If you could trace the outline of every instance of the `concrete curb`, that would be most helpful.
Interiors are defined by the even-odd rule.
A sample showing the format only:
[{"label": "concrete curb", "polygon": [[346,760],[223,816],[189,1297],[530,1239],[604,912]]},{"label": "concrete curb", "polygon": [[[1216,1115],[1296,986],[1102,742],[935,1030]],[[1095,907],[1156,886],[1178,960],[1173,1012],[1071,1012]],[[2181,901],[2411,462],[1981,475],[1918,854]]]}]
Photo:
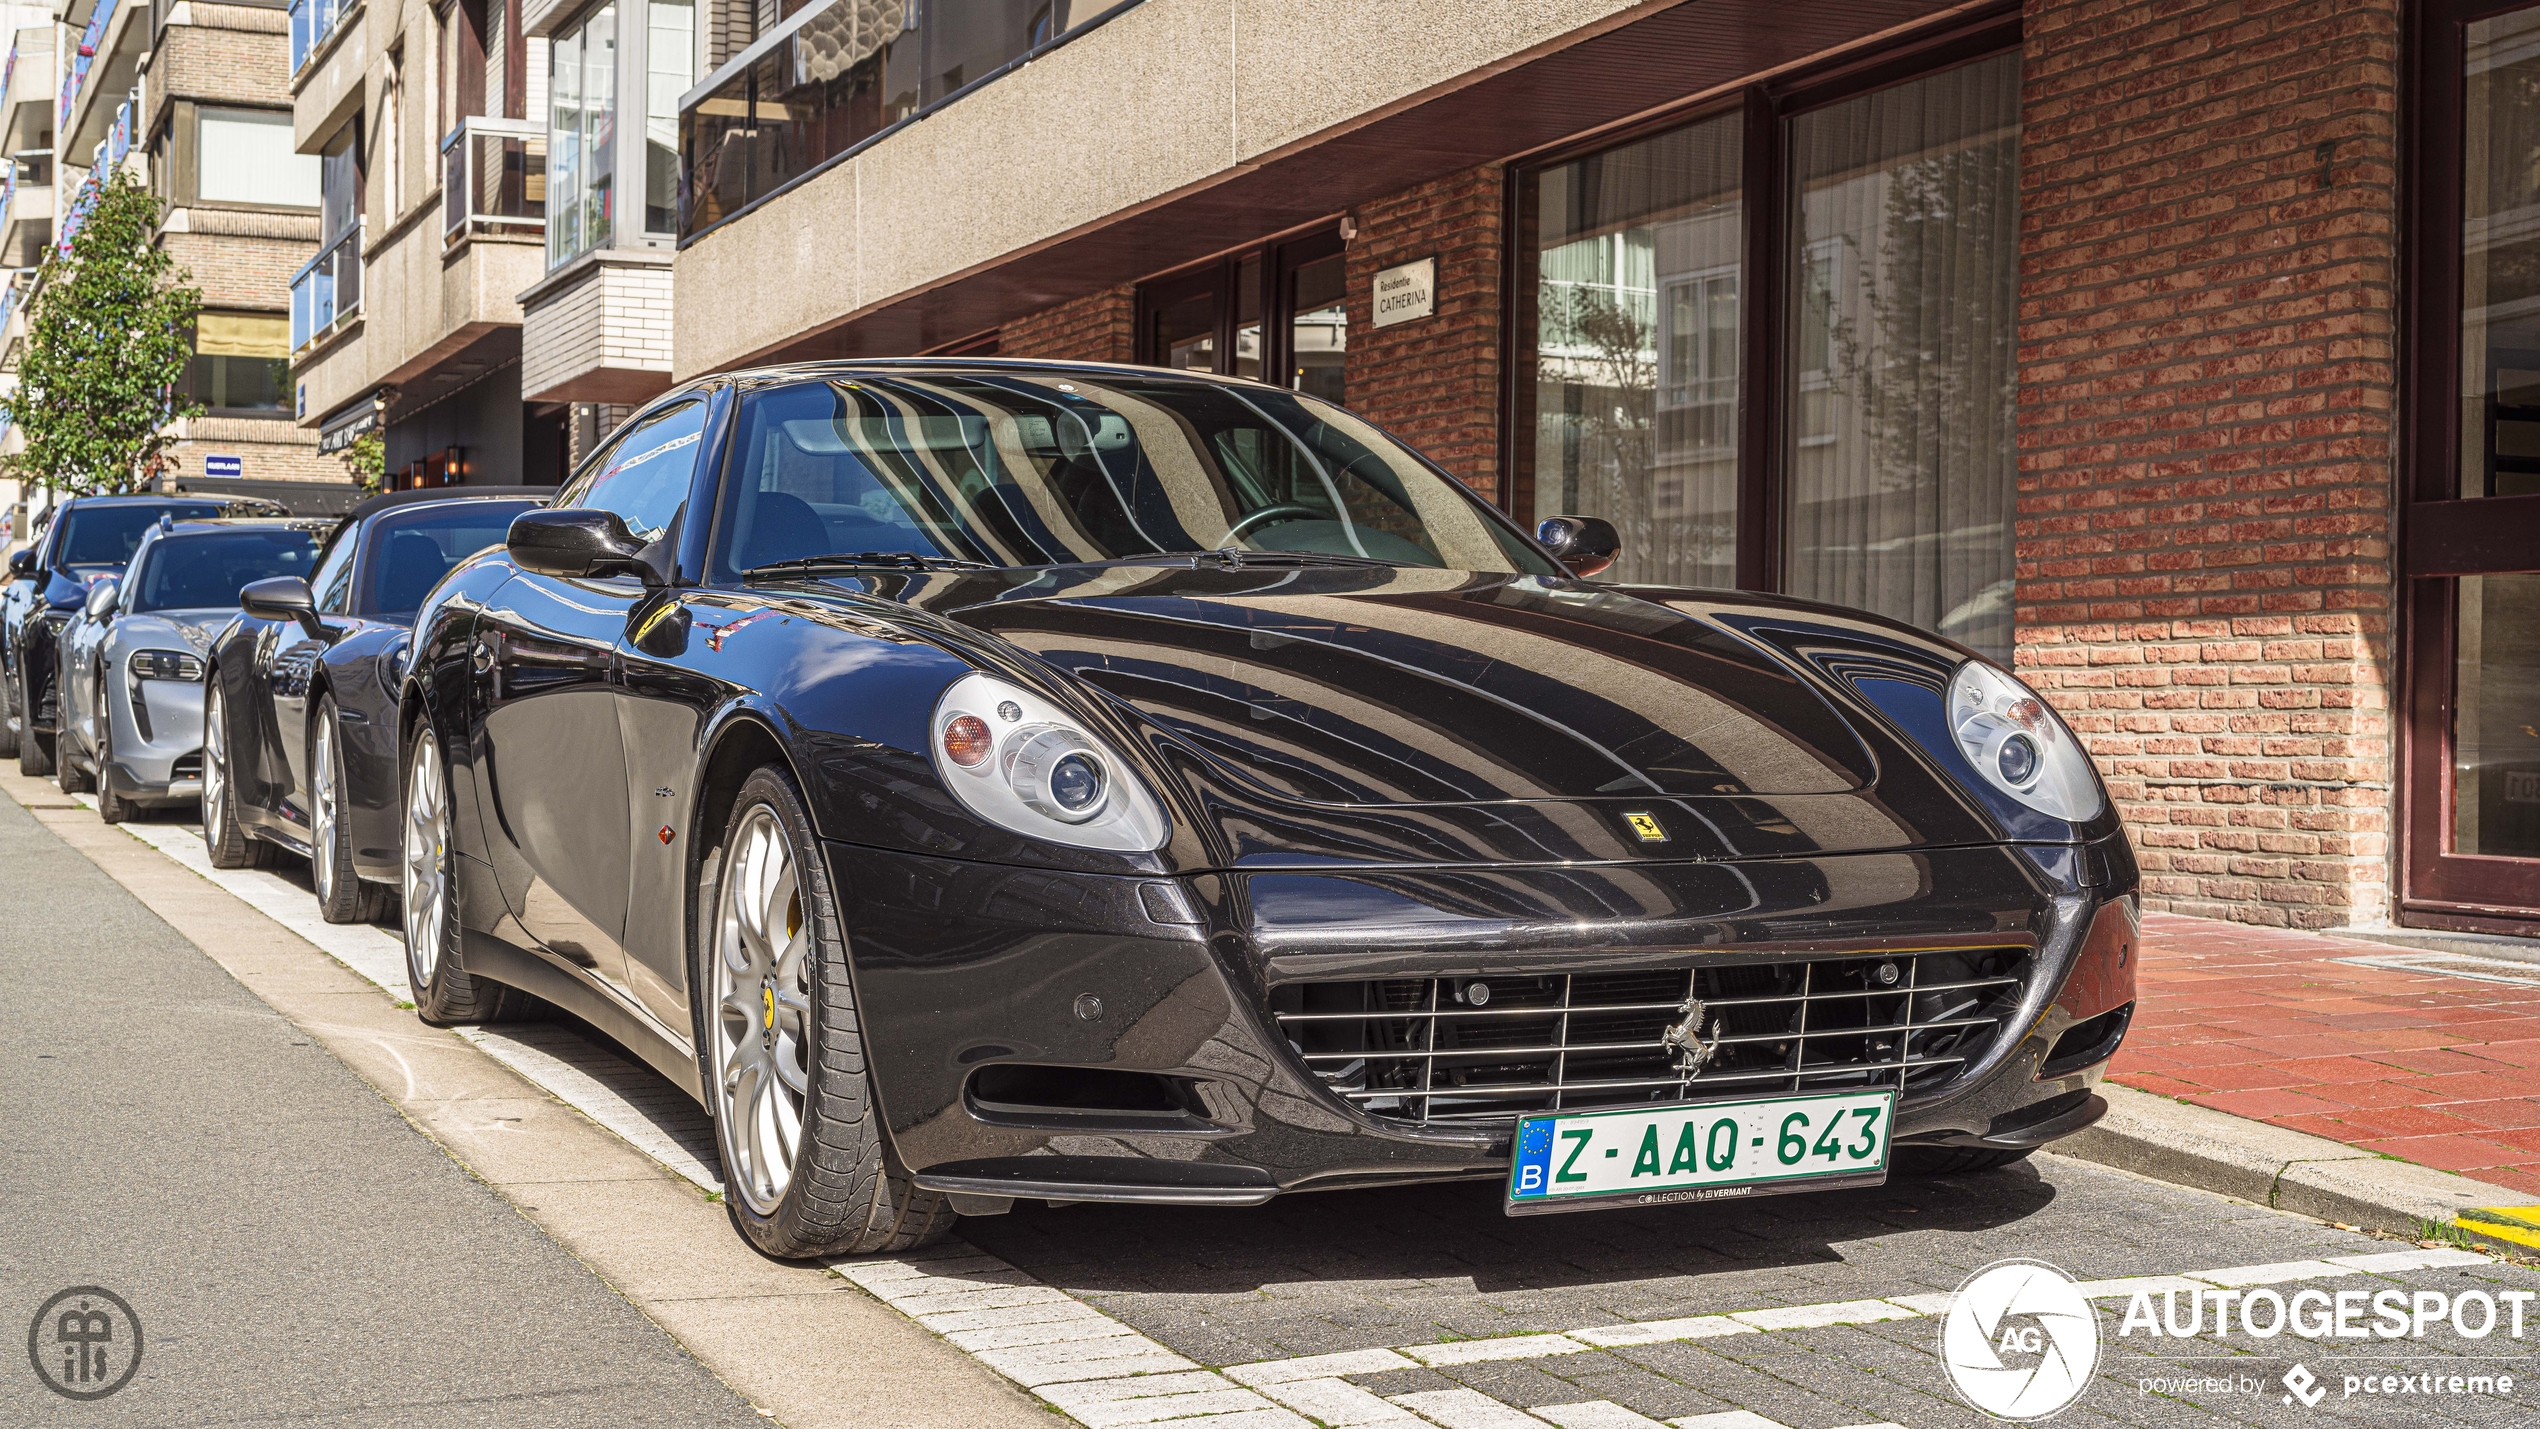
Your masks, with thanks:
[{"label": "concrete curb", "polygon": [[2099,1124],[2051,1145],[2052,1152],[2333,1222],[2410,1236],[2419,1236],[2426,1221],[2445,1226],[2466,1210],[2521,1204],[2531,1199],[2527,1194],[2381,1156],[2341,1143],[2109,1083],[2098,1088],[2111,1107]]}]

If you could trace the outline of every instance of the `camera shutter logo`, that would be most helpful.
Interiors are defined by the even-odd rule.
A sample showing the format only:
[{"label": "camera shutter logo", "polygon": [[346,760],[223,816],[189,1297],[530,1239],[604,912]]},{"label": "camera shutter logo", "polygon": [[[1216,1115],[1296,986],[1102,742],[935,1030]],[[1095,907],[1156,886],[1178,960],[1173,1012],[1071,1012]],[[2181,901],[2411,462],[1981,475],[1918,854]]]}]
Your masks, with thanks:
[{"label": "camera shutter logo", "polygon": [[29,1327],[28,1349],[32,1365],[48,1389],[73,1400],[98,1400],[118,1392],[132,1379],[143,1357],[143,1338],[140,1323],[128,1303],[114,1293],[95,1286],[76,1286],[58,1293],[46,1301]]},{"label": "camera shutter logo", "polygon": [[2005,1260],[1980,1269],[1959,1287],[1942,1322],[1940,1356],[1960,1397],[1983,1413],[2005,1420],[2032,1421],[2050,1417],[2072,1404],[2092,1379],[2099,1354],[2099,1330],[2095,1311],[2070,1277],[2053,1266],[2031,1260]]}]

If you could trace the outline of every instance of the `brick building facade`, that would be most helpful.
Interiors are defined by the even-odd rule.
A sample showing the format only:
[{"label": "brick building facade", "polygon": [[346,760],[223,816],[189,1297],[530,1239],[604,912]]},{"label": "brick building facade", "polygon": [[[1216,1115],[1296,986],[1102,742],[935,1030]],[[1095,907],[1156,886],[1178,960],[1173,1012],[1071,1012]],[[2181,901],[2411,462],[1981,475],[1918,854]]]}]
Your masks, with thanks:
[{"label": "brick building facade", "polygon": [[[2540,709],[2540,593],[2523,594],[2540,537],[2540,330],[2522,335],[2519,289],[2482,308],[2466,285],[2537,267],[2509,249],[2539,190],[2540,118],[2513,107],[2537,21],[2483,0],[2036,0],[1969,11],[1902,3],[1843,13],[1659,4],[1536,15],[1423,0],[1424,23],[1461,39],[1373,77],[1308,30],[1233,33],[1231,152],[1196,142],[1124,180],[1105,167],[1142,120],[1082,148],[1039,134],[1032,169],[1101,178],[1050,203],[1021,184],[1006,248],[948,229],[930,268],[898,275],[859,260],[853,296],[764,332],[686,327],[695,295],[747,276],[787,283],[808,226],[888,227],[901,254],[922,215],[866,209],[900,147],[995,146],[1001,109],[965,98],[863,143],[683,238],[682,373],[741,360],[942,351],[1163,364],[1251,375],[1338,396],[1528,523],[1558,510],[1609,516],[1625,532],[1626,580],[1782,590],[1913,620],[2016,668],[2058,708],[2100,763],[2145,869],[2148,906],[2283,927],[2422,925],[2525,935],[2540,927],[2540,751],[2516,702]],[[1033,59],[1032,104],[1111,74],[1194,7],[1155,0]],[[1374,326],[1377,275],[1434,260],[1434,299],[1413,321]],[[1256,115],[1241,77],[1274,62],[1350,77]],[[1172,102],[1203,112],[1222,75],[1196,72]]]}]

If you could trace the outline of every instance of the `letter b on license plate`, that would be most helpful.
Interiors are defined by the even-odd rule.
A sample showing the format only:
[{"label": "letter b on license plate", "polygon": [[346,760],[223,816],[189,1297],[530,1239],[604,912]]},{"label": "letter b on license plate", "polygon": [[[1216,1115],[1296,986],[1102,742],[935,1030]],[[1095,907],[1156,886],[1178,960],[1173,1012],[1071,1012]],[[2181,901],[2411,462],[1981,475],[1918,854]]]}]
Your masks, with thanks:
[{"label": "letter b on license plate", "polygon": [[1886,1178],[1894,1093],[1875,1092],[1786,1096],[1577,1113],[1546,1113],[1520,1118],[1506,1197],[1510,1215],[1631,1204],[1657,1204],[1881,1182]]}]

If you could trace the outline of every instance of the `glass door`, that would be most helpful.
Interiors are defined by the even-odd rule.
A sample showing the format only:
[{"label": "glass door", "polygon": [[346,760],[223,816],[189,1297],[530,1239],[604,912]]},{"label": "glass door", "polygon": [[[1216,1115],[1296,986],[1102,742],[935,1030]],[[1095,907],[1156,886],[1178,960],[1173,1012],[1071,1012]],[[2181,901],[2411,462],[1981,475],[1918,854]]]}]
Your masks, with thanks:
[{"label": "glass door", "polygon": [[2467,0],[2433,0],[2422,9],[2416,88],[2423,100],[2414,201],[2412,399],[2403,556],[2408,600],[2403,922],[2530,933],[2540,930],[2540,4],[2513,8]]}]

